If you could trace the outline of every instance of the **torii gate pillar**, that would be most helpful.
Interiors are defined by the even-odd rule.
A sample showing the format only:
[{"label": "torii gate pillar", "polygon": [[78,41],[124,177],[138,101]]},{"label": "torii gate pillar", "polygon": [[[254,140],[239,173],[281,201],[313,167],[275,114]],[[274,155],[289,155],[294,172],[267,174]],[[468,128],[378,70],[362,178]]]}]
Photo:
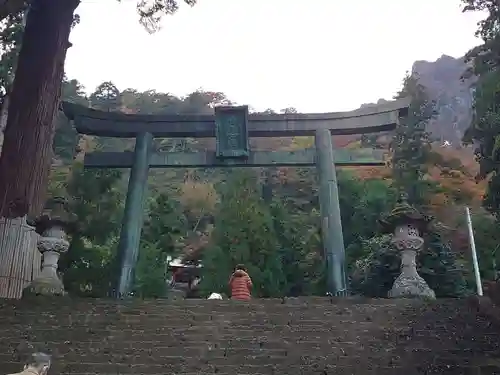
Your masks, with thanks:
[{"label": "torii gate pillar", "polygon": [[115,298],[126,297],[130,291],[134,280],[134,272],[139,253],[139,248],[143,222],[145,199],[150,161],[153,143],[153,137],[151,133],[142,133],[137,136],[136,141],[134,155],[134,159],[129,178],[128,188],[122,225],[115,264],[116,270],[119,276],[114,282],[112,293],[113,293]]},{"label": "torii gate pillar", "polygon": [[318,129],[315,136],[316,156],[317,167],[319,178],[319,196],[321,216],[321,224],[324,254],[327,265],[327,283],[328,291],[337,296],[343,296],[347,295],[346,277],[345,268],[345,255],[337,181],[334,159],[332,136],[329,129]]}]

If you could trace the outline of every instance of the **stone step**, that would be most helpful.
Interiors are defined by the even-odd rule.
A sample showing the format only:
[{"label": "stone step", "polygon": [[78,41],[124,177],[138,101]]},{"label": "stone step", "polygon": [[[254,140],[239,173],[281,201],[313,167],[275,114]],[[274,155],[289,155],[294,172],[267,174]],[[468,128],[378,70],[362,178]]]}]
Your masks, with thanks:
[{"label": "stone step", "polygon": [[221,314],[232,319],[248,317],[266,317],[270,320],[277,319],[281,321],[288,318],[304,320],[316,319],[320,317],[332,318],[341,320],[345,317],[363,316],[366,321],[377,319],[384,319],[392,315],[411,314],[416,310],[427,309],[426,304],[419,301],[408,301],[396,303],[385,300],[373,300],[369,303],[363,304],[343,303],[335,304],[329,303],[326,298],[314,303],[288,303],[283,304],[275,300],[265,303],[260,301],[247,304],[235,303],[228,301],[215,301],[197,300],[181,304],[177,304],[161,301],[156,304],[150,302],[118,303],[109,300],[107,304],[97,300],[96,305],[89,301],[75,303],[70,299],[68,305],[60,302],[55,303],[39,303],[35,306],[24,303],[0,303],[0,309],[4,311],[4,315],[14,317],[16,311],[22,310],[24,316],[30,319],[36,315],[48,322],[55,321],[62,324],[74,324],[90,320],[99,321],[107,321],[118,314],[120,318],[132,323],[140,320],[147,315],[151,321],[156,319],[165,320],[173,319],[177,322],[194,322],[208,320],[216,320]]},{"label": "stone step", "polygon": [[29,299],[13,301],[0,299],[0,306],[3,310],[10,309],[24,309],[28,307],[33,311],[47,311],[55,307],[64,311],[80,311],[98,309],[114,310],[123,308],[131,310],[147,311],[150,309],[162,311],[166,308],[176,309],[199,310],[216,310],[221,307],[224,311],[231,308],[236,311],[262,309],[304,308],[308,310],[312,308],[322,308],[326,306],[331,306],[339,308],[350,308],[358,309],[380,307],[392,308],[405,307],[413,304],[418,306],[422,302],[418,300],[395,300],[360,298],[356,297],[348,298],[307,297],[276,299],[255,299],[249,302],[242,302],[227,300],[204,300],[192,299],[176,301],[166,299],[146,300],[135,299],[129,300],[94,299],[78,299],[62,298],[35,298],[36,305]]},{"label": "stone step", "polygon": [[[159,375],[170,374],[195,375],[206,374],[228,375],[243,374],[274,375],[278,374],[297,375],[311,374],[320,375],[326,374],[339,375],[372,374],[383,375],[416,375],[431,374],[454,375],[497,375],[499,368],[494,366],[482,366],[478,367],[468,366],[433,365],[429,367],[409,369],[405,367],[392,366],[388,367],[358,364],[344,367],[333,364],[323,366],[314,364],[293,366],[284,365],[259,365],[255,366],[243,364],[237,365],[223,365],[215,367],[210,365],[183,365],[173,366],[139,365],[133,366],[118,364],[75,363],[69,366],[54,365],[51,369],[51,373],[60,374],[83,374],[87,375],[94,374],[118,374],[122,375],[129,374]],[[2,368],[8,371],[15,371],[20,367],[13,364]]]},{"label": "stone step", "polygon": [[[265,374],[274,375],[278,374],[297,375],[311,374],[353,375],[362,374],[393,375],[428,375],[432,374],[451,375],[495,375],[499,373],[500,367],[496,365],[470,365],[460,366],[444,364],[415,365],[411,367],[406,365],[400,366],[382,366],[377,363],[356,362],[345,366],[338,365],[334,362],[324,363],[320,362],[290,365],[276,364],[262,364],[254,365],[242,363],[236,364],[224,364],[216,365],[191,363],[181,363],[173,365],[165,364],[140,364],[134,365],[118,363],[89,363],[77,362],[70,364],[62,364],[58,362],[51,367],[51,373],[58,374],[78,375],[103,374],[109,375],[140,374],[149,375],[180,374],[184,375],[205,374],[229,375],[240,374]],[[19,364],[13,363],[2,363],[2,370],[9,372],[19,371]]]},{"label": "stone step", "polygon": [[63,299],[41,300],[36,306],[24,301],[0,301],[0,370],[14,373],[20,369],[18,346],[27,341],[36,348],[50,352],[54,357],[54,367],[50,373],[65,374],[222,374],[406,374],[491,374],[500,369],[500,353],[498,331],[488,320],[481,317],[462,300],[443,300],[432,302],[409,300],[331,300],[327,298],[314,298],[278,300],[258,300],[247,303],[202,300],[173,303],[169,301],[133,301],[77,300]]}]

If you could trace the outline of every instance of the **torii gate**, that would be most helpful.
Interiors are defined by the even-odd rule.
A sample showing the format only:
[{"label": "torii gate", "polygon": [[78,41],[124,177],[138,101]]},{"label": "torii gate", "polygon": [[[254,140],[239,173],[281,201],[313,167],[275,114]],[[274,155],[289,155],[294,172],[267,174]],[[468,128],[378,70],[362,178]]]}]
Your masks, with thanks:
[{"label": "torii gate", "polygon": [[[393,130],[399,122],[399,118],[407,115],[410,100],[403,99],[347,112],[308,114],[249,114],[247,106],[223,106],[215,108],[215,115],[147,115],[104,112],[65,102],[62,107],[68,119],[73,120],[78,133],[97,136],[136,138],[135,152],[94,152],[85,156],[85,166],[91,168],[131,168],[124,215],[118,248],[118,263],[120,267],[120,275],[116,283],[114,291],[116,297],[127,295],[133,281],[133,272],[138,258],[140,235],[142,229],[145,193],[149,168],[242,167],[285,166],[317,166],[320,181],[319,194],[322,223],[323,244],[328,271],[328,289],[334,295],[347,295],[345,268],[345,253],[342,230],[335,165],[342,166],[384,165],[383,151],[370,149],[348,150],[333,150],[332,135],[351,135]],[[315,148],[296,151],[251,151],[248,137],[287,137],[291,136],[315,136]],[[173,138],[216,138],[216,151],[156,153],[152,150],[154,137]]]}]

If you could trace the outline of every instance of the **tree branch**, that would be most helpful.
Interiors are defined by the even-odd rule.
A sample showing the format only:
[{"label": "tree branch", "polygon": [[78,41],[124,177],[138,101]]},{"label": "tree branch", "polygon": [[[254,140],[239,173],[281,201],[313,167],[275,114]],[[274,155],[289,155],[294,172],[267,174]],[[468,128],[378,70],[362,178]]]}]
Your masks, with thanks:
[{"label": "tree branch", "polygon": [[18,13],[19,12],[25,7],[25,0],[0,0],[0,21],[3,20],[9,16],[9,15]]}]

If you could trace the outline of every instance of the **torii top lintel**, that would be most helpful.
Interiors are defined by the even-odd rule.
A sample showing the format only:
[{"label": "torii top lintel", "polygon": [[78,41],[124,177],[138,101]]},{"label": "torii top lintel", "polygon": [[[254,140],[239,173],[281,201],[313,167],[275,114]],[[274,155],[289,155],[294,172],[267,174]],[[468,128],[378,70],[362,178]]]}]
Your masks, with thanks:
[{"label": "torii top lintel", "polygon": [[[393,130],[397,125],[400,117],[406,116],[410,103],[409,99],[401,99],[346,112],[300,114],[248,114],[248,131],[250,137],[312,136],[319,129],[329,129],[333,135],[359,134]],[[140,133],[148,132],[157,137],[179,138],[184,137],[202,138],[215,137],[215,115],[186,115],[178,114],[158,115],[126,114],[115,112],[104,112],[67,102],[63,102],[62,107],[65,114],[69,119],[74,120],[76,130],[81,134],[101,136],[131,138]]]}]

